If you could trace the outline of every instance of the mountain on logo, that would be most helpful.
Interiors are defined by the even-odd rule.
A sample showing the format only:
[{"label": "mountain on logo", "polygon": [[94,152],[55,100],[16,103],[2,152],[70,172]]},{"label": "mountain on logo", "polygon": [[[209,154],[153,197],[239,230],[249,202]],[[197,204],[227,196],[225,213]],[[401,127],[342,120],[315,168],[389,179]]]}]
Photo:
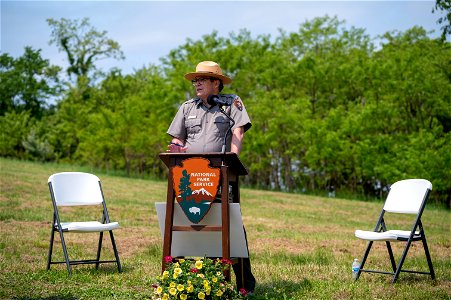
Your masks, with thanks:
[{"label": "mountain on logo", "polygon": [[203,195],[212,196],[212,194],[208,192],[208,191],[203,188],[201,188],[201,189],[193,191],[192,190],[192,195]]},{"label": "mountain on logo", "polygon": [[206,189],[202,188],[197,190],[192,191],[191,195],[187,198],[187,201],[194,201],[197,203],[202,203],[206,201],[211,202],[209,201],[213,201],[215,196],[208,192]]}]

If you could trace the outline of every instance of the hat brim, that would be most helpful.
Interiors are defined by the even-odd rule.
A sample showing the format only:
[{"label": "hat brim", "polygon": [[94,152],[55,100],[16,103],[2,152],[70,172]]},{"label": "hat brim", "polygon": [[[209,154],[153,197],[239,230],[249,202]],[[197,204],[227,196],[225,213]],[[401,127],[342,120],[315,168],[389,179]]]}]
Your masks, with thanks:
[{"label": "hat brim", "polygon": [[193,80],[197,77],[201,76],[206,77],[212,77],[220,79],[223,83],[224,84],[230,84],[232,81],[232,79],[228,77],[223,75],[219,75],[215,73],[209,72],[192,72],[184,75],[184,78],[191,81],[192,80]]}]

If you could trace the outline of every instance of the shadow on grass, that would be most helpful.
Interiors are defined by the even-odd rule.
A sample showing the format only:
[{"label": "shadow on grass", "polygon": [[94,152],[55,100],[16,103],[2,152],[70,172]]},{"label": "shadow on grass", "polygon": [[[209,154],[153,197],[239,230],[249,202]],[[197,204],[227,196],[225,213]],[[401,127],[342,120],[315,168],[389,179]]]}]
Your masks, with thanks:
[{"label": "shadow on grass", "polygon": [[279,300],[286,299],[296,299],[300,294],[304,294],[312,289],[312,284],[308,279],[304,279],[303,281],[297,282],[282,280],[271,281],[257,284],[254,296],[253,295],[252,299],[275,299]]},{"label": "shadow on grass", "polygon": [[122,271],[123,272],[119,273],[116,265],[102,265],[97,269],[93,266],[88,265],[78,266],[71,266],[72,276],[70,276],[65,265],[63,266],[59,266],[53,267],[49,270],[43,270],[43,273],[38,276],[43,276],[49,280],[69,280],[74,278],[78,280],[87,277],[91,278],[92,276],[103,275],[112,276],[120,274],[125,274],[132,272],[134,268],[129,266],[122,266]]}]

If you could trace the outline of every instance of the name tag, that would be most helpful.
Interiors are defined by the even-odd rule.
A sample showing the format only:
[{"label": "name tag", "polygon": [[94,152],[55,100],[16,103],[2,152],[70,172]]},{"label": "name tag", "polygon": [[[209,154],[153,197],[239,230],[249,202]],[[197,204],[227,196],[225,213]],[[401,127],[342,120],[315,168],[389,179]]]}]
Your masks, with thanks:
[{"label": "name tag", "polygon": [[188,115],[188,119],[194,119],[197,117],[194,115],[190,115],[189,117]]}]

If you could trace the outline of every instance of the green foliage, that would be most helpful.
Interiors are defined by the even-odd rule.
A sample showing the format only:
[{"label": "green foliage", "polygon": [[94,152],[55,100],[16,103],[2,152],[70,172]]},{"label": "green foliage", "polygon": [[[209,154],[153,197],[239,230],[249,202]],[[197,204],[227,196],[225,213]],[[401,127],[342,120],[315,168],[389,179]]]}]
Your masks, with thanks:
[{"label": "green foliage", "polygon": [[166,93],[169,88],[159,74],[158,68],[141,69],[135,76],[126,76],[113,72],[104,80],[100,88],[91,94],[91,101],[79,108],[86,111],[84,122],[79,125],[78,129],[74,129],[75,135],[80,142],[75,154],[80,160],[95,166],[107,169],[119,169],[126,170],[127,174],[139,174],[148,172],[154,175],[161,175],[162,169],[157,155],[166,144],[168,138],[160,133],[167,129],[167,122],[162,121],[170,118],[173,111],[168,112],[167,97],[170,93]]},{"label": "green foliage", "polygon": [[[149,175],[164,178],[168,171],[157,156],[165,151],[169,138],[166,131],[180,104],[191,97],[194,88],[182,75],[193,70],[198,61],[209,60],[218,61],[224,70],[235,81],[222,92],[240,94],[253,123],[252,129],[246,134],[240,159],[249,169],[249,175],[244,178],[245,184],[254,187],[292,192],[324,194],[330,190],[342,195],[364,198],[382,197],[388,185],[401,179],[417,177],[430,179],[434,187],[433,199],[449,206],[451,201],[450,141],[451,135],[451,43],[437,39],[431,39],[423,28],[414,27],[404,32],[389,32],[374,40],[362,29],[345,27],[345,22],[333,17],[326,16],[306,21],[294,32],[281,32],[275,37],[260,35],[255,37],[245,29],[224,38],[213,32],[196,40],[189,39],[160,60],[162,65],[145,67],[125,76],[118,70],[113,70],[94,85],[95,60],[108,57],[119,58],[123,55],[118,45],[106,38],[106,33],[90,27],[88,20],[48,20],[52,30],[52,40],[72,61],[69,73],[78,76],[78,86],[69,87],[54,111],[37,123],[34,115],[10,114],[1,121],[7,133],[1,143],[1,155],[46,160],[55,160],[81,163],[110,171],[123,171],[129,175]],[[13,71],[12,58],[2,55],[2,63]],[[14,108],[5,104],[5,113],[10,113]],[[100,50],[91,53],[89,49]]]},{"label": "green foliage", "polygon": [[120,49],[120,45],[115,41],[107,37],[107,31],[99,31],[91,26],[88,17],[81,20],[75,19],[74,20],[62,18],[58,20],[50,18],[47,21],[52,30],[50,44],[55,44],[59,50],[66,53],[70,67],[66,70],[69,76],[73,75],[77,78],[77,86],[82,87],[87,83],[82,81],[91,81],[93,74],[96,70],[95,62],[99,60],[107,58],[124,59],[123,53]]},{"label": "green foliage", "polygon": [[25,111],[18,113],[11,111],[0,117],[1,138],[0,141],[0,155],[7,157],[13,157],[24,158],[25,154],[25,150],[22,144],[22,142],[27,136],[30,130],[35,122],[31,117],[29,112]]},{"label": "green foliage", "polygon": [[441,29],[442,29],[442,35],[441,37],[442,41],[445,41],[447,37],[451,37],[451,3],[447,0],[436,0],[435,8],[432,10],[433,12],[438,11],[443,12],[445,16],[439,17],[439,18],[437,22],[443,25]]},{"label": "green foliage", "polygon": [[156,276],[156,282],[154,285],[154,294],[151,299],[180,299],[184,300],[207,299],[215,300],[226,299],[244,299],[243,295],[237,291],[231,282],[227,281],[224,275],[225,271],[231,271],[232,262],[226,259],[197,258],[192,260],[182,259],[174,262],[171,256],[164,257],[166,268],[162,274]]},{"label": "green foliage", "polygon": [[15,59],[6,53],[0,55],[0,116],[3,116],[6,112],[11,111],[21,112],[22,111],[29,111],[32,117],[40,119],[45,112],[47,101],[57,96],[60,90],[58,75],[60,67],[50,65],[49,60],[41,58],[40,50],[34,50],[30,47],[26,47],[22,56]]},{"label": "green foliage", "polygon": [[31,159],[36,158],[41,161],[47,161],[52,160],[53,156],[53,148],[47,140],[41,140],[37,135],[35,129],[32,129],[25,139],[22,143],[23,146]]}]

